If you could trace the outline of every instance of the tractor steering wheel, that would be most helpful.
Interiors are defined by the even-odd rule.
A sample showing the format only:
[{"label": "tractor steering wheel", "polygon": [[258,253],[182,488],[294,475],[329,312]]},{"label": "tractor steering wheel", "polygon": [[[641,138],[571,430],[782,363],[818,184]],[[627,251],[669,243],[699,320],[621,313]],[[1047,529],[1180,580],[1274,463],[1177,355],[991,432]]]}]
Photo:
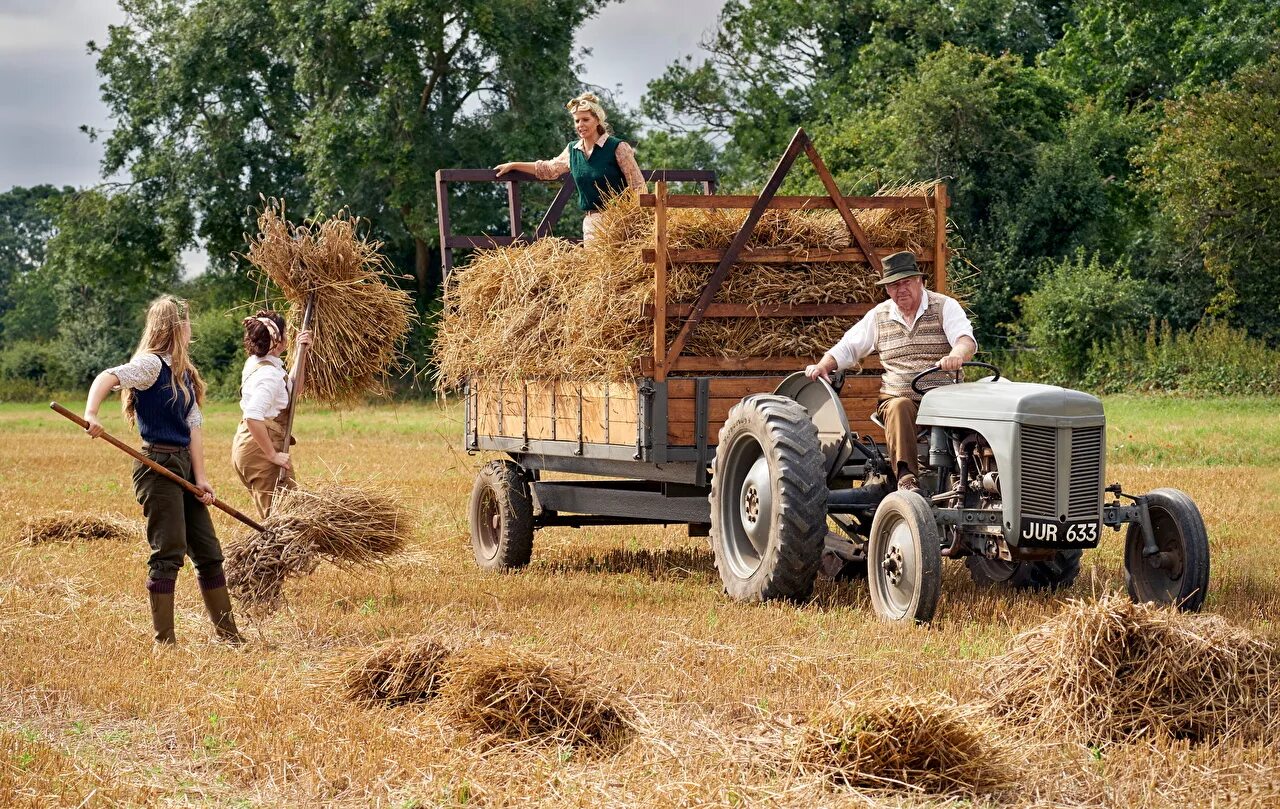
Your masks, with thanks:
[{"label": "tractor steering wheel", "polygon": [[[934,365],[916,375],[912,380],[911,387],[914,392],[922,396],[927,392],[918,386],[919,381],[927,376],[942,370],[939,365]],[[1001,378],[1001,372],[999,368],[989,363],[977,361],[970,361],[962,363],[962,368],[967,367],[980,367],[988,369],[993,372],[992,382],[997,381]]]}]

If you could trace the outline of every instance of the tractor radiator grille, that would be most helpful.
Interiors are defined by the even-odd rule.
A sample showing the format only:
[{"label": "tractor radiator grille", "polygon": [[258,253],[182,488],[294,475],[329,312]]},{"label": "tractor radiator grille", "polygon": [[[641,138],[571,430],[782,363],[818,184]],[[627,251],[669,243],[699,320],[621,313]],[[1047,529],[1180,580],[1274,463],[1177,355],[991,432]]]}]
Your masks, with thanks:
[{"label": "tractor radiator grille", "polygon": [[1058,517],[1056,506],[1057,471],[1057,451],[1056,430],[1050,427],[1025,425],[1021,429],[1021,476],[1020,491],[1023,515],[1054,519]]},{"label": "tractor radiator grille", "polygon": [[1098,518],[1103,466],[1102,447],[1103,427],[1076,428],[1072,433],[1071,463],[1068,518],[1074,520]]}]

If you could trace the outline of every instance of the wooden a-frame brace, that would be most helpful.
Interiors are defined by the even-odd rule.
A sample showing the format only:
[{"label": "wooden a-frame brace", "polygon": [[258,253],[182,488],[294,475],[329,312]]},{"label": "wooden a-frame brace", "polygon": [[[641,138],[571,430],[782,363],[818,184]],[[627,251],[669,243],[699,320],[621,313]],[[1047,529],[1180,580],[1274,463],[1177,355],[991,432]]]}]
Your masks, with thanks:
[{"label": "wooden a-frame brace", "polygon": [[[882,270],[881,261],[853,214],[826,166],[803,128],[798,129],[740,228],[715,269],[678,333],[670,345],[659,372],[665,377],[665,369],[674,367],[675,360],[679,357],[689,336],[702,320],[707,308],[714,299],[753,232],[754,228],[776,194],[802,150],[815,169],[824,187],[849,230],[852,237],[878,275]],[[659,250],[665,250],[659,235]]]}]

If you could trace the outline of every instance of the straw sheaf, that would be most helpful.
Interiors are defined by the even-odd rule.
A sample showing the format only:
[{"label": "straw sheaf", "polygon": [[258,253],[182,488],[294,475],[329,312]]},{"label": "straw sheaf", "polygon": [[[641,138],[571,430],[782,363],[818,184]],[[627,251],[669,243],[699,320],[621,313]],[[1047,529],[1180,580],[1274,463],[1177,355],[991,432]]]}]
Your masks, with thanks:
[{"label": "straw sheaf", "polygon": [[443,674],[443,666],[453,652],[450,648],[432,636],[420,636],[394,640],[380,646],[371,653],[363,651],[344,662],[339,682],[341,693],[349,700],[370,705],[393,705],[427,701],[438,694]]},{"label": "straw sheaf", "polygon": [[28,518],[24,523],[21,536],[23,542],[33,545],[54,542],[71,542],[101,540],[123,540],[143,537],[144,529],[138,522],[124,519],[114,515],[89,515],[68,511],[60,511],[51,514]]},{"label": "straw sheaf", "polygon": [[835,784],[866,790],[905,789],[934,794],[982,794],[1008,787],[1018,777],[1016,760],[1006,743],[971,709],[904,696],[872,697],[835,705],[809,720],[802,728],[793,763],[803,772],[826,776]]},{"label": "straw sheaf", "polygon": [[[453,272],[446,290],[443,319],[434,345],[440,387],[453,388],[469,375],[562,379],[624,381],[635,377],[638,358],[653,354],[653,325],[644,307],[654,302],[654,266],[642,261],[642,250],[655,246],[653,210],[641,208],[626,194],[612,201],[601,213],[598,238],[584,248],[558,238],[478,252],[468,265]],[[873,303],[884,297],[872,268],[864,262],[819,263],[799,261],[792,264],[735,264],[715,300],[750,304]],[[685,353],[707,356],[800,356],[822,353],[851,326],[854,318],[748,318],[705,319],[691,336]],[[752,232],[748,248],[784,248],[799,252],[850,247],[850,233],[836,210],[767,210]],[[934,214],[929,209],[873,209],[854,212],[873,247],[922,251],[932,248]],[[668,249],[727,248],[746,217],[747,211],[722,209],[670,209],[668,224]],[[715,268],[715,264],[672,264],[668,271],[668,300],[673,303],[694,303]],[[881,189],[881,194],[923,195],[932,183]],[[674,336],[680,324],[672,323],[667,340]]]},{"label": "straw sheaf", "polygon": [[315,293],[313,336],[303,396],[330,402],[343,402],[386,393],[386,380],[404,361],[403,346],[416,314],[410,294],[385,282],[390,266],[379,252],[382,244],[359,234],[363,221],[344,210],[331,218],[297,226],[286,219],[283,200],[267,200],[257,222],[259,232],[248,240],[247,259],[278,287],[291,304],[289,323],[295,331],[300,328],[307,295]]},{"label": "straw sheaf", "polygon": [[530,653],[503,646],[474,646],[449,656],[439,696],[447,716],[457,724],[489,737],[493,741],[528,741],[571,744],[601,750],[616,748],[631,734],[628,714],[612,693],[568,665],[546,660]]},{"label": "straw sheaf", "polygon": [[988,662],[984,676],[994,711],[1011,722],[1088,744],[1126,741],[1139,737],[1170,738],[1201,742],[1277,736],[1279,683],[1277,648],[1258,635],[1211,615],[1187,614],[1152,604],[1134,604],[1118,594],[1095,601],[1071,601],[1059,615],[1013,639],[1005,654]]},{"label": "straw sheaf", "polygon": [[310,574],[324,561],[341,568],[377,565],[404,547],[411,535],[412,528],[405,509],[395,498],[372,489],[336,484],[326,484],[310,490],[288,489],[277,492],[263,532],[250,534],[227,549],[225,565],[229,587],[238,600],[248,607],[267,610],[280,606],[286,579]]}]

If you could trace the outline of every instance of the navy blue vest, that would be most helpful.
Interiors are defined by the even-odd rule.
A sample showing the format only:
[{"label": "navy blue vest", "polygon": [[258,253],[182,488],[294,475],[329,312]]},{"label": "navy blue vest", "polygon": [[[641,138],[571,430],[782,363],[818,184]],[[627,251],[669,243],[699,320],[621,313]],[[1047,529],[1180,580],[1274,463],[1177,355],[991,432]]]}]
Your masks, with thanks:
[{"label": "navy blue vest", "polygon": [[186,447],[190,442],[190,430],[185,421],[194,403],[194,390],[188,378],[184,386],[190,398],[185,400],[180,394],[174,402],[172,372],[167,362],[161,359],[161,370],[155,382],[147,389],[133,391],[136,421],[143,441],[149,444],[159,444]]}]

